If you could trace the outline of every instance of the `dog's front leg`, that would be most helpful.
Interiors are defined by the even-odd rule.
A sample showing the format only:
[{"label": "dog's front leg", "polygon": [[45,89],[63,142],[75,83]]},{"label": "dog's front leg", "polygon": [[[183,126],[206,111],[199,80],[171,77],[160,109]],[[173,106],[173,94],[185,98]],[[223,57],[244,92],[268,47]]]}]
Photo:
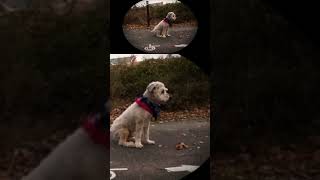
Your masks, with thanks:
[{"label": "dog's front leg", "polygon": [[172,36],[169,34],[169,28],[167,28],[166,31],[166,36],[168,37]]},{"label": "dog's front leg", "polygon": [[161,34],[163,38],[166,38],[166,34],[167,28],[165,27],[163,27]]},{"label": "dog's front leg", "polygon": [[156,33],[157,38],[158,37],[162,37],[161,33],[162,32],[158,30]]},{"label": "dog's front leg", "polygon": [[144,142],[147,144],[155,144],[155,141],[149,139],[149,131],[150,127],[149,129],[150,125],[150,120],[144,127],[144,134],[143,138],[144,136],[143,141]]},{"label": "dog's front leg", "polygon": [[136,132],[135,136],[136,134],[135,141],[135,147],[138,148],[142,148],[143,146],[141,142],[143,130],[143,120],[138,120],[137,124],[136,125]]}]

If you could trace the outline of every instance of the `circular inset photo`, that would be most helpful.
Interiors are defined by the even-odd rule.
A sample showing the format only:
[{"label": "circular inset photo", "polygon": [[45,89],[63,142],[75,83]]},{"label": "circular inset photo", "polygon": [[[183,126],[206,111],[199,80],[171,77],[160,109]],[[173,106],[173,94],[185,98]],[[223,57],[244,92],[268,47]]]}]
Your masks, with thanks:
[{"label": "circular inset photo", "polygon": [[195,36],[198,28],[198,23],[194,15],[190,9],[180,1],[174,0],[143,0],[132,6],[124,17],[123,28],[124,35],[133,46],[142,51],[149,53],[173,53],[178,51],[189,45]]},{"label": "circular inset photo", "polygon": [[144,179],[148,180],[159,179],[165,179],[178,180],[194,171],[204,163],[210,156],[210,126],[209,77],[197,66],[186,58],[176,54],[110,54],[110,98],[111,102],[110,121],[110,179],[124,180],[129,178],[132,179]]}]

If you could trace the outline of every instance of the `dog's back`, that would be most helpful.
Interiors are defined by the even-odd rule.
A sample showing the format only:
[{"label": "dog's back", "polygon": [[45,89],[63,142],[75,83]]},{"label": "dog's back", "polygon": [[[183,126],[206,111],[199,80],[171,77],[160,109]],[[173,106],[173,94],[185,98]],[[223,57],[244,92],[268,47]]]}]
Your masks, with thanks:
[{"label": "dog's back", "polygon": [[129,106],[121,115],[114,120],[110,128],[110,130],[111,138],[114,139],[118,137],[119,133],[120,130],[124,128],[128,129],[130,133],[134,133],[136,126],[136,120],[139,119],[148,119],[152,116],[150,114],[141,108],[135,102]]},{"label": "dog's back", "polygon": [[151,29],[151,32],[155,32],[155,31],[159,30],[159,24],[157,24],[153,29],[152,31]]},{"label": "dog's back", "polygon": [[85,131],[81,127],[69,137],[54,150],[47,158],[43,160],[39,166],[35,169],[26,177],[21,180],[70,180],[74,179],[81,180],[104,180],[108,177],[107,172],[107,165],[108,161],[107,154],[107,148],[101,145],[95,144]]},{"label": "dog's back", "polygon": [[127,122],[127,121],[131,121],[131,115],[128,115],[134,113],[134,109],[136,108],[136,104],[134,103],[133,103],[118,117],[114,120],[110,128],[110,133],[112,138],[116,138],[118,135],[119,128],[120,129],[124,127],[126,128],[130,128],[128,127],[131,123]]},{"label": "dog's back", "polygon": [[114,121],[110,128],[110,135],[112,136],[109,136],[113,139],[117,138],[119,133],[120,132],[118,132],[120,128],[120,124],[118,123],[118,119],[119,117],[115,120]]}]

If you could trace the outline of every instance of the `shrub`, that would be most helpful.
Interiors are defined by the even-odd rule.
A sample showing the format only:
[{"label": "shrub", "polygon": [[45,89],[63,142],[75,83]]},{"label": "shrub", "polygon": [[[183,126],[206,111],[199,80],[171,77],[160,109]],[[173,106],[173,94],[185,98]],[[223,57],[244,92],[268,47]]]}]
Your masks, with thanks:
[{"label": "shrub", "polygon": [[[192,22],[196,20],[195,17],[190,9],[185,5],[181,3],[176,3],[174,4],[166,4],[162,6],[150,6],[149,10],[150,12],[151,23],[153,24],[157,23],[165,17],[166,17],[167,13],[171,11],[175,12],[177,16],[175,23],[181,23]],[[139,24],[143,25],[147,24],[147,14],[146,7],[136,7],[129,10],[124,19],[124,24]]]},{"label": "shrub", "polygon": [[161,81],[167,86],[172,97],[172,99],[167,106],[170,110],[188,108],[196,106],[207,105],[209,102],[209,92],[208,77],[195,65],[190,61],[184,58],[173,58],[164,60],[152,59],[143,61],[136,65],[117,65],[111,66],[111,93],[111,99],[116,102],[120,99],[129,101],[133,101],[135,97],[142,94],[149,83],[153,81]]}]

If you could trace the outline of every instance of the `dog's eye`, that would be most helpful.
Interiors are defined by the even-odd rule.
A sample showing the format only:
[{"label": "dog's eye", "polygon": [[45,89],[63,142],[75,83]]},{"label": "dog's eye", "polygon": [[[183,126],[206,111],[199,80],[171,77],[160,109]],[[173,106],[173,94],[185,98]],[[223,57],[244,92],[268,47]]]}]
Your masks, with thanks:
[{"label": "dog's eye", "polygon": [[162,95],[165,91],[163,90],[161,91]]}]

